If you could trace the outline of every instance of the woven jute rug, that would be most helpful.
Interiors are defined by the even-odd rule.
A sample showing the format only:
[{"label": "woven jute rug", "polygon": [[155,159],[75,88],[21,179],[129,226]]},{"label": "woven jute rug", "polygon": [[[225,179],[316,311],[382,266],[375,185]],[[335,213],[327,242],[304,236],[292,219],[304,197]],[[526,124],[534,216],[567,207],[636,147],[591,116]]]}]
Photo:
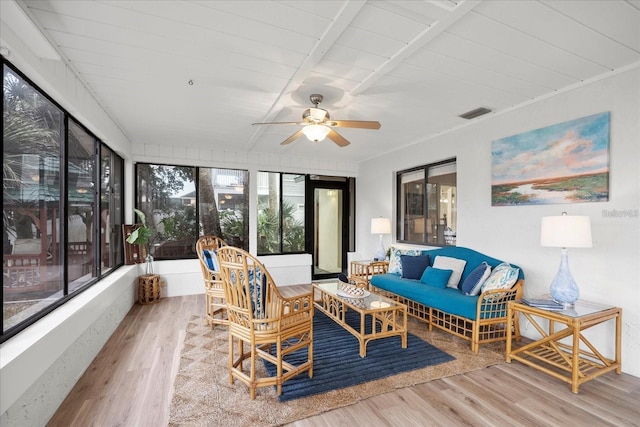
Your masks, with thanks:
[{"label": "woven jute rug", "polygon": [[[461,374],[486,367],[504,361],[504,343],[482,345],[479,354],[472,353],[468,342],[445,332],[435,330],[430,332],[424,323],[412,318],[408,319],[408,331],[456,358],[452,361],[313,396],[282,402],[278,400],[273,387],[257,388],[255,401],[250,399],[248,388],[237,380],[233,385],[229,384],[228,357],[228,334],[226,328],[218,326],[211,330],[202,316],[192,316],[188,324],[178,372],[174,385],[174,393],[171,404],[169,426],[217,426],[222,425],[245,426],[276,426],[302,419],[400,388],[429,381],[434,379]],[[258,363],[256,367],[262,376],[267,372],[262,363]]]}]

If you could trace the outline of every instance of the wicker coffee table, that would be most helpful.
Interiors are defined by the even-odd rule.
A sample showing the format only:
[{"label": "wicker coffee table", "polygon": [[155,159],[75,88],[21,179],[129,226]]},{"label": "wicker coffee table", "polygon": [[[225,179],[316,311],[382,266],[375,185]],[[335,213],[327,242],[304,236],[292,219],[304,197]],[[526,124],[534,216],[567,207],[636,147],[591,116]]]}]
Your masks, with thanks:
[{"label": "wicker coffee table", "polygon": [[[402,341],[402,348],[407,348],[407,323],[406,306],[377,294],[367,291],[365,297],[359,298],[342,297],[339,292],[340,288],[339,282],[313,283],[314,304],[317,309],[323,312],[358,339],[360,346],[360,357],[366,357],[366,347],[369,341],[394,336],[400,336]],[[346,314],[349,309],[359,313],[360,320],[359,326],[353,327],[346,322]],[[369,327],[369,333],[366,332]]]}]

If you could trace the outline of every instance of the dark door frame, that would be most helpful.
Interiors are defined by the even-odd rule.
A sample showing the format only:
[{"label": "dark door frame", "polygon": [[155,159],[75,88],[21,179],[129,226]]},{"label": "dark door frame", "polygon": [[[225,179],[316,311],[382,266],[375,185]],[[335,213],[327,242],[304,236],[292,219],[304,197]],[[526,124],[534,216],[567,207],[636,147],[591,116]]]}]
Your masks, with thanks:
[{"label": "dark door frame", "polygon": [[316,263],[315,232],[315,189],[329,189],[342,190],[342,203],[343,207],[342,218],[342,224],[343,224],[341,236],[342,240],[342,269],[344,273],[347,269],[347,254],[351,249],[351,235],[350,231],[352,228],[351,222],[353,209],[352,202],[354,198],[352,194],[352,188],[354,187],[353,178],[335,177],[324,177],[307,175],[305,200],[307,201],[305,208],[305,223],[307,223],[305,237],[305,250],[312,255],[311,275],[313,280],[329,279],[337,277],[339,273],[320,274],[316,274],[314,267]]}]

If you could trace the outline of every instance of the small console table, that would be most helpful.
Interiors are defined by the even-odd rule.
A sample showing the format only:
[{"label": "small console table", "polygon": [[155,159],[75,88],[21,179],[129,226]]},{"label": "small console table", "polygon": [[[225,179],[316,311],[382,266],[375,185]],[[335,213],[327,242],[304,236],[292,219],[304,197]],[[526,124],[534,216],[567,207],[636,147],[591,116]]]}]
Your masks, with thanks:
[{"label": "small console table", "polygon": [[[621,321],[622,310],[619,308],[578,300],[574,309],[556,311],[533,307],[520,302],[509,302],[507,315],[510,323],[521,314],[531,323],[542,336],[540,339],[517,348],[512,347],[511,334],[507,334],[506,347],[506,363],[516,360],[570,384],[572,393],[578,393],[578,389],[581,384],[614,369],[617,374],[621,373]],[[615,320],[615,359],[611,360],[603,356],[596,348],[582,333],[585,330],[610,320]],[[543,328],[536,319],[548,321],[548,329]],[[563,339],[572,337],[572,345],[559,342]],[[556,330],[556,324],[565,326],[561,330]],[[587,348],[579,348],[582,342]]]}]

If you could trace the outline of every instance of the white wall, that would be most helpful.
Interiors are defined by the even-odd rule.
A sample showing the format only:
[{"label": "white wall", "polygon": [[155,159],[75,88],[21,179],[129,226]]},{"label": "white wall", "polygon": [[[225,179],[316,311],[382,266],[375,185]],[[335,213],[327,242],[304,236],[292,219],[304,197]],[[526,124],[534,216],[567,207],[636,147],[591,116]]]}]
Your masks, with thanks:
[{"label": "white wall", "polygon": [[22,426],[28,427],[45,425],[128,312],[134,303],[134,290],[138,275],[135,267],[125,266],[115,271],[106,278],[4,343],[0,348],[0,425],[17,427]]},{"label": "white wall", "polygon": [[[161,298],[177,296],[200,294],[204,293],[204,284],[198,258],[188,260],[153,261],[153,271],[161,276]],[[291,255],[279,255],[258,257],[268,270],[278,287],[300,284],[307,284],[311,282],[311,268],[312,258],[310,254],[295,254]],[[138,264],[137,269],[138,274],[144,274],[144,264]]]},{"label": "white wall", "polygon": [[[559,265],[560,249],[539,247],[540,217],[566,212],[570,214],[590,216],[592,223],[593,249],[570,249],[569,259],[571,271],[580,288],[583,299],[623,308],[622,367],[624,372],[640,377],[640,222],[640,66],[627,70],[499,115],[487,116],[474,123],[407,148],[361,163],[357,183],[357,222],[356,251],[373,257],[378,237],[369,233],[370,218],[380,216],[395,217],[395,175],[396,171],[453,157],[457,157],[458,229],[458,244],[519,265],[525,270],[525,296],[546,294]],[[491,142],[497,139],[605,111],[611,111],[610,148],[610,185],[608,202],[531,206],[491,207]],[[588,331],[584,334],[607,356],[613,357],[615,328],[612,321]],[[534,337],[538,333],[524,321],[524,335]],[[613,211],[630,216],[608,216]]]}]

